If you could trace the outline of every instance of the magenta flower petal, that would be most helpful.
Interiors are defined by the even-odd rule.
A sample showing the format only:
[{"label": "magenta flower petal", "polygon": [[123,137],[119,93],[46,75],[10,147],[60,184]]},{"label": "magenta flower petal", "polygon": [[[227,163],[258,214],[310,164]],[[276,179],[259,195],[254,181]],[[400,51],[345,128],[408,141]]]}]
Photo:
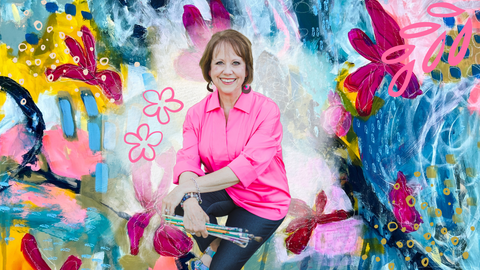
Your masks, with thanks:
[{"label": "magenta flower petal", "polygon": [[137,213],[128,220],[127,227],[127,231],[130,241],[130,250],[132,255],[138,255],[139,249],[139,244],[140,240],[143,236],[145,228],[149,225],[150,218],[156,213],[152,211],[151,212],[141,213]]},{"label": "magenta flower petal", "polygon": [[295,217],[300,217],[311,216],[314,214],[311,208],[302,200],[296,198],[292,198],[289,206],[288,215],[291,215]]},{"label": "magenta flower petal", "polygon": [[315,211],[316,215],[319,215],[323,213],[324,211],[324,209],[328,199],[323,189],[321,192],[319,192],[315,200],[315,207],[316,207]]},{"label": "magenta flower petal", "polygon": [[80,67],[76,65],[70,64],[65,64],[56,68],[55,70],[49,69],[46,70],[45,73],[49,81],[55,81],[62,77],[78,80],[80,80],[93,85],[96,85],[97,83],[94,76],[86,69]]},{"label": "magenta flower petal", "polygon": [[360,116],[368,116],[371,112],[374,97],[377,90],[384,77],[385,73],[383,65],[378,63],[371,63],[367,65],[362,67],[361,67],[351,74],[346,78],[344,84],[347,89],[354,92],[358,92],[355,106]]},{"label": "magenta flower petal", "polygon": [[306,247],[311,237],[313,230],[316,226],[315,218],[311,218],[306,221],[299,226],[299,228],[285,239],[286,247],[287,249],[295,254],[300,254]]},{"label": "magenta flower petal", "polygon": [[[366,0],[366,7],[372,21],[376,43],[380,47],[379,51],[381,55],[385,51],[396,46],[405,44],[404,39],[400,35],[400,28],[397,22],[385,11],[380,3],[376,0]],[[398,52],[391,55],[390,58],[396,58],[404,53]]]},{"label": "magenta flower petal", "polygon": [[[413,72],[412,75],[407,87],[401,96],[408,99],[413,99],[422,94],[423,92],[420,88],[420,86],[416,76]],[[388,65],[385,66],[386,71],[392,76],[392,79],[395,75],[404,65],[400,63],[396,64]],[[398,78],[396,83],[397,87],[397,89],[401,89],[401,88],[404,84],[407,72],[403,72]]]},{"label": "magenta flower petal", "polygon": [[94,73],[96,72],[96,67],[95,46],[95,40],[89,29],[89,28],[84,25],[81,29],[82,35],[82,40],[84,44],[85,49],[86,65],[85,67],[91,72]]},{"label": "magenta flower petal", "polygon": [[37,270],[51,270],[51,269],[46,263],[42,257],[42,256],[38,248],[38,245],[33,235],[32,235],[28,233],[22,238],[21,248],[22,254],[23,252],[24,257],[30,265],[33,268]]},{"label": "magenta flower petal", "polygon": [[211,0],[210,3],[211,10],[212,16],[212,20],[213,32],[217,32],[232,28],[231,27],[230,20],[230,15],[220,0]]},{"label": "magenta flower petal", "polygon": [[67,36],[64,41],[69,50],[70,55],[73,57],[75,62],[79,64],[80,67],[86,68],[86,60],[84,51],[81,45],[73,38],[69,36]]},{"label": "magenta flower petal", "polygon": [[205,23],[201,14],[197,7],[193,5],[184,5],[184,12],[182,17],[185,28],[195,46],[200,49],[203,50],[208,42],[211,36],[211,34]]},{"label": "magenta flower petal", "polygon": [[81,268],[82,262],[78,257],[72,255],[67,258],[67,259],[60,269],[61,270],[77,270]]},{"label": "magenta flower petal", "polygon": [[349,40],[351,44],[357,52],[365,58],[373,62],[381,62],[381,55],[379,46],[375,45],[371,40],[362,30],[356,28],[349,31],[348,36]]},{"label": "magenta flower petal", "polygon": [[395,185],[392,189],[389,194],[389,200],[392,202],[394,215],[397,220],[402,228],[405,228],[407,232],[412,232],[417,229],[414,228],[415,224],[419,224],[423,223],[419,213],[415,208],[415,206],[410,206],[409,203],[412,204],[412,200],[407,197],[412,195],[412,189],[407,185],[406,178],[402,171],[397,172],[397,180]]},{"label": "magenta flower petal", "polygon": [[174,257],[180,257],[184,255],[192,249],[193,245],[193,241],[184,233],[178,229],[171,225],[163,223],[156,231],[153,239],[154,243],[154,248],[156,252],[163,256]]},{"label": "magenta flower petal", "polygon": [[100,87],[104,90],[103,91],[107,98],[120,102],[122,101],[122,81],[118,73],[115,72],[110,70],[105,70],[101,71],[96,74],[96,78]]}]

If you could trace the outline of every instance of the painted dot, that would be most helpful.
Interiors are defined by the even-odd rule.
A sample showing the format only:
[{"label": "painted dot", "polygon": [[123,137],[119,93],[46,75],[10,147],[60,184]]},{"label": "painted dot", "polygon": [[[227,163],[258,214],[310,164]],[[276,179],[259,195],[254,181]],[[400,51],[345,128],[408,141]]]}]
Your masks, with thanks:
[{"label": "painted dot", "polygon": [[24,43],[20,43],[18,46],[19,51],[23,52],[24,51],[28,48],[26,44]]},{"label": "painted dot", "polygon": [[32,62],[29,60],[27,60],[26,63],[28,66],[32,65]]},{"label": "painted dot", "polygon": [[51,68],[52,69],[56,69],[56,65],[53,65],[52,63]]},{"label": "painted dot", "polygon": [[438,254],[441,256],[443,256],[443,253],[441,252]]},{"label": "painted dot", "polygon": [[43,0],[40,2],[44,5],[46,5],[47,1],[45,0]]},{"label": "painted dot", "polygon": [[377,229],[378,227],[378,225],[376,225],[373,227]]},{"label": "painted dot", "polygon": [[65,55],[66,54],[69,54],[70,52],[70,50],[68,48],[64,50]]},{"label": "painted dot", "polygon": [[423,202],[421,205],[422,210],[424,210],[428,205],[428,203],[427,202]]},{"label": "painted dot", "polygon": [[395,204],[395,200],[394,201],[393,199],[392,204]]},{"label": "painted dot", "polygon": [[82,37],[83,35],[84,34],[80,31],[77,31],[77,35],[78,37]]},{"label": "painted dot", "polygon": [[59,60],[57,58],[56,63],[59,63]]},{"label": "painted dot", "polygon": [[431,247],[426,247],[425,251],[426,250],[429,254],[432,250],[432,248]]},{"label": "painted dot", "polygon": [[116,100],[112,98],[108,101],[110,101],[110,103],[114,103],[115,101]]},{"label": "painted dot", "polygon": [[417,171],[418,172],[414,172],[414,176],[418,177],[421,176],[421,173]]},{"label": "painted dot", "polygon": [[474,231],[475,229],[474,225],[473,227],[472,225],[471,230]]},{"label": "painted dot", "polygon": [[378,263],[380,261],[380,257],[376,257],[375,261],[376,260]]},{"label": "painted dot", "polygon": [[432,240],[431,245],[435,245],[435,241],[433,241]]},{"label": "painted dot", "polygon": [[441,229],[441,233],[444,235],[448,233],[447,227],[446,229],[445,227]]},{"label": "painted dot", "polygon": [[78,92],[80,90],[77,88],[73,90],[76,92]]},{"label": "painted dot", "polygon": [[31,47],[30,52],[34,52],[34,48],[32,48]]},{"label": "painted dot", "polygon": [[74,56],[73,59],[75,63],[79,63],[80,59],[80,57],[78,56]]},{"label": "painted dot", "polygon": [[468,252],[464,252],[463,255],[462,255],[464,259],[468,259],[469,255],[469,253]]},{"label": "painted dot", "polygon": [[435,185],[431,184],[431,188],[432,187]]},{"label": "painted dot", "polygon": [[52,53],[49,55],[51,59],[54,59],[56,56],[56,54],[54,53]]},{"label": "painted dot", "polygon": [[86,69],[84,69],[83,72],[84,75],[88,75],[88,70]]},{"label": "painted dot", "polygon": [[388,266],[389,270],[393,270],[394,268],[394,263],[389,263]]},{"label": "painted dot", "polygon": [[463,211],[462,208],[456,208],[456,212],[458,215],[462,214]]},{"label": "painted dot", "polygon": [[20,79],[19,82],[20,85],[23,85],[24,83],[24,79]]},{"label": "painted dot", "polygon": [[48,75],[47,80],[51,82],[52,82],[54,78],[53,74],[49,74],[51,75]]},{"label": "painted dot", "polygon": [[406,230],[406,228],[404,227],[400,230],[403,232],[407,231]]},{"label": "painted dot", "polygon": [[90,51],[94,51],[94,48],[92,47],[90,47]]},{"label": "painted dot", "polygon": [[405,259],[406,261],[410,261],[410,257],[407,256]]},{"label": "painted dot", "polygon": [[459,241],[458,237],[453,237],[452,236],[451,241],[453,245],[457,245]]},{"label": "painted dot", "polygon": [[414,229],[417,230],[418,230],[420,225],[418,224],[414,224]]},{"label": "painted dot", "polygon": [[430,222],[430,226],[434,226],[434,223],[432,222]]},{"label": "painted dot", "polygon": [[95,97],[98,97],[96,98],[100,97],[100,94],[99,93],[95,93]]},{"label": "painted dot", "polygon": [[54,27],[50,26],[48,27],[47,28],[47,32],[49,33],[54,29],[52,28]]},{"label": "painted dot", "polygon": [[16,57],[11,60],[15,63],[17,63],[18,59]]},{"label": "painted dot", "polygon": [[42,44],[41,46],[41,50],[45,50],[46,48],[46,46]]},{"label": "painted dot", "polygon": [[448,205],[451,205],[451,202],[449,202]]},{"label": "painted dot", "polygon": [[399,248],[402,248],[403,247],[403,243],[399,241],[396,242],[396,243]]},{"label": "painted dot", "polygon": [[437,217],[441,217],[442,215],[442,211],[440,209],[436,209],[435,212],[435,213]]},{"label": "painted dot", "polygon": [[69,13],[66,17],[67,20],[72,20],[72,17]]},{"label": "painted dot", "polygon": [[55,44],[55,47],[58,47],[58,44]]},{"label": "painted dot", "polygon": [[41,59],[35,59],[35,63],[38,67],[41,63]]},{"label": "painted dot", "polygon": [[367,255],[363,255],[362,258],[364,260],[365,260],[369,257]]},{"label": "painted dot", "polygon": [[105,81],[106,79],[106,75],[102,75],[101,77],[102,81]]},{"label": "painted dot", "polygon": [[431,239],[431,234],[429,233],[425,233],[424,236],[425,239],[427,240]]},{"label": "painted dot", "polygon": [[103,65],[107,65],[109,61],[110,60],[106,57],[104,57],[100,59],[100,63]]},{"label": "painted dot", "polygon": [[448,196],[449,194],[450,196],[450,190],[447,188],[446,187],[443,191],[444,194]]},{"label": "painted dot", "polygon": [[65,38],[65,33],[63,32],[59,32],[59,36],[62,40],[63,39]]},{"label": "painted dot", "polygon": [[429,262],[429,259],[428,258],[424,258],[421,262],[424,267],[428,266]]},{"label": "painted dot", "polygon": [[134,65],[135,67],[139,67],[140,65],[140,63],[139,62],[135,62]]},{"label": "painted dot", "polygon": [[24,97],[21,101],[21,105],[25,105],[27,102],[25,98]]},{"label": "painted dot", "polygon": [[387,241],[385,238],[381,240],[382,245],[385,245]]},{"label": "painted dot", "polygon": [[33,76],[36,77],[39,75],[36,73],[34,73]]},{"label": "painted dot", "polygon": [[25,16],[28,16],[29,14],[29,10],[25,10],[24,13]]},{"label": "painted dot", "polygon": [[11,78],[12,76],[13,75],[9,73],[8,76],[9,77]]}]

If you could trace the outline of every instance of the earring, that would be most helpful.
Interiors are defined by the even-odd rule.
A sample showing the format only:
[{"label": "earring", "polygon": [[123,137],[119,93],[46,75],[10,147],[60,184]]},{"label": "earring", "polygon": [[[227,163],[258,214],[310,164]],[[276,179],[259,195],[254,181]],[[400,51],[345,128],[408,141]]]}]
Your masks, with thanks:
[{"label": "earring", "polygon": [[207,84],[207,89],[209,92],[213,92],[213,88],[212,90],[213,85],[213,81],[211,81],[211,82]]},{"label": "earring", "polygon": [[249,84],[245,84],[242,88],[242,92],[246,94],[250,93],[251,89],[252,90],[250,85]]}]

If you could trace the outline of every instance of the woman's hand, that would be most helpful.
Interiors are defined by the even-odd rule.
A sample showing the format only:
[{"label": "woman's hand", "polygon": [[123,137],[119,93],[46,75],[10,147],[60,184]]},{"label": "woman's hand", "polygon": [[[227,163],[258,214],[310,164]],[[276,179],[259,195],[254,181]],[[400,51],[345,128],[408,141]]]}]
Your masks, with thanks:
[{"label": "woman's hand", "polygon": [[209,217],[203,210],[199,205],[195,198],[189,198],[184,203],[184,226],[187,232],[194,234],[198,237],[202,236],[204,238],[208,237],[208,233],[206,229],[206,223],[209,222]]},{"label": "woman's hand", "polygon": [[162,201],[162,207],[161,212],[162,214],[171,215],[175,215],[175,209],[180,203],[185,194],[177,185],[177,187],[164,197]]}]

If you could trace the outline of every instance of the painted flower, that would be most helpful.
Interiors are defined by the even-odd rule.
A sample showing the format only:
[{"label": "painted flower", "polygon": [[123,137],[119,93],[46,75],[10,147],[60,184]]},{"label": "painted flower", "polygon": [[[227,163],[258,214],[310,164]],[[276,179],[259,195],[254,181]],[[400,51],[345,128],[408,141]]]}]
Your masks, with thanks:
[{"label": "painted flower", "polygon": [[335,134],[339,137],[343,137],[347,134],[349,130],[351,125],[352,119],[350,112],[346,111],[341,102],[340,96],[335,92],[329,92],[328,96],[329,106],[323,113],[322,118],[322,125],[326,132],[332,135]]},{"label": "painted flower", "polygon": [[166,87],[160,94],[155,90],[148,90],[143,93],[143,97],[149,104],[143,110],[144,114],[149,117],[157,117],[158,121],[162,124],[166,124],[170,122],[170,117],[169,112],[173,113],[178,112],[183,109],[184,105],[180,100],[174,98],[174,90],[170,87]]},{"label": "painted flower", "polygon": [[[400,63],[394,64],[387,64],[383,63],[381,57],[384,52],[396,46],[405,45],[405,41],[400,35],[400,28],[396,21],[386,12],[377,0],[366,0],[366,7],[371,19],[376,43],[374,44],[366,34],[361,30],[356,28],[351,30],[348,35],[351,44],[356,51],[365,58],[372,62],[359,68],[345,79],[344,85],[350,92],[358,92],[355,105],[360,116],[366,116],[370,115],[375,94],[384,78],[386,73],[393,77],[405,65]],[[408,99],[413,99],[422,94],[418,81],[413,72],[407,87],[401,96]],[[396,82],[397,88],[401,89],[406,79],[406,72],[403,72],[398,78]],[[397,58],[404,54],[399,51],[390,55],[388,59]]]},{"label": "painted flower", "polygon": [[[21,246],[21,250],[24,257],[33,269],[44,270],[51,270],[48,264],[44,260],[40,251],[36,240],[34,236],[28,233],[22,238]],[[60,270],[78,270],[82,264],[82,262],[77,256],[70,255],[64,263]]]},{"label": "painted flower", "polygon": [[150,133],[150,128],[148,124],[141,124],[137,129],[136,133],[129,132],[125,134],[124,139],[125,143],[132,145],[134,145],[129,152],[129,158],[131,162],[136,162],[143,158],[146,160],[151,161],[155,159],[155,152],[154,147],[158,146],[161,142],[163,138],[163,132],[157,131]]},{"label": "painted flower", "polygon": [[323,213],[327,202],[327,197],[323,189],[317,196],[315,202],[315,210],[308,207],[304,201],[297,199],[292,199],[288,213],[296,218],[290,222],[286,229],[286,233],[292,233],[285,239],[286,246],[288,250],[296,254],[300,254],[305,248],[310,240],[313,230],[315,229],[317,224],[324,224],[344,220],[349,218],[350,214],[343,210],[335,210],[334,212],[327,214]]},{"label": "painted flower", "polygon": [[411,188],[407,185],[406,178],[402,171],[397,172],[397,179],[396,183],[392,189],[389,194],[389,198],[392,203],[393,207],[393,212],[395,217],[399,223],[401,227],[406,229],[406,232],[411,232],[416,231],[415,224],[419,225],[423,222],[418,211],[415,208],[412,195],[413,192]]},{"label": "painted flower", "polygon": [[117,103],[121,103],[122,99],[122,82],[118,73],[110,70],[97,70],[97,66],[95,52],[95,40],[88,27],[82,26],[81,31],[84,48],[73,38],[68,35],[65,39],[65,43],[71,56],[78,65],[68,64],[61,65],[53,69],[48,69],[44,72],[49,81],[55,81],[62,77],[79,80],[91,85],[96,85],[100,86],[107,98],[115,100]]}]

